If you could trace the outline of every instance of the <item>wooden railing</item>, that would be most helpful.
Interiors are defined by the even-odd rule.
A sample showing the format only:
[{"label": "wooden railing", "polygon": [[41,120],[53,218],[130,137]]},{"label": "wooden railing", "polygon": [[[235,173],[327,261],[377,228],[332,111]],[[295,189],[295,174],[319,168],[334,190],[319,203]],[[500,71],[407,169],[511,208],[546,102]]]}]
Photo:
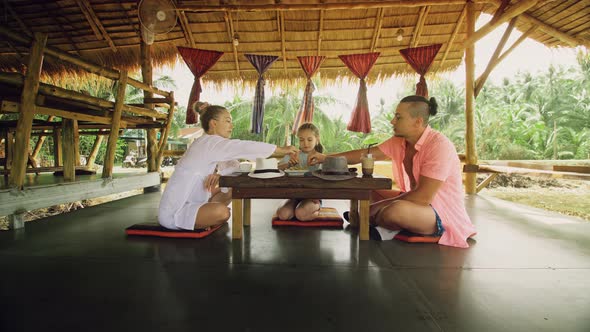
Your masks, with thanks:
[{"label": "wooden railing", "polygon": [[[0,93],[0,113],[16,113],[20,116],[16,125],[11,122],[0,123],[7,154],[4,173],[10,173],[10,184],[22,190],[27,165],[35,166],[34,157],[29,152],[29,140],[32,134],[44,137],[37,142],[43,142],[46,135],[54,136],[56,168],[63,166],[64,178],[69,181],[74,181],[76,167],[79,163],[79,128],[94,129],[101,131],[108,130],[107,150],[103,170],[103,177],[112,177],[115,151],[120,128],[152,129],[157,128],[161,130],[160,141],[155,143],[150,156],[154,165],[160,164],[175,107],[174,93],[160,90],[137,80],[129,77],[126,71],[101,66],[63,51],[46,46],[46,36],[38,33],[31,39],[0,26],[0,34],[13,42],[31,46],[27,71],[24,76],[18,73],[0,73]],[[60,60],[89,73],[113,80],[117,83],[117,95],[114,102],[40,82],[42,64],[45,55]],[[128,84],[158,97],[146,98],[143,104],[125,104],[125,93]],[[42,122],[32,122],[35,114],[47,115],[49,120]],[[97,133],[97,143],[105,136],[103,132]],[[62,118],[61,124],[50,120]],[[98,149],[93,148],[91,153],[97,153]],[[90,156],[89,160],[94,160],[96,156]],[[154,106],[158,107],[163,111],[155,110]],[[38,146],[32,151],[40,151]]]}]

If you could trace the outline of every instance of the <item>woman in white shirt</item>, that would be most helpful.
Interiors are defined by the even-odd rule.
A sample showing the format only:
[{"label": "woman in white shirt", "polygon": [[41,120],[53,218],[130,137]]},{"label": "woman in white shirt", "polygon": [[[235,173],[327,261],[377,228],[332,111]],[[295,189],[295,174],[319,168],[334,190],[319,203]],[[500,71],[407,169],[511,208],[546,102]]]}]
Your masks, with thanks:
[{"label": "woman in white shirt", "polygon": [[189,230],[205,228],[226,222],[230,216],[230,211],[227,204],[211,199],[211,193],[217,186],[220,177],[215,172],[216,164],[242,158],[246,159],[265,158],[273,154],[284,155],[298,152],[296,148],[292,146],[281,147],[271,144],[260,142],[230,139],[233,127],[231,114],[224,107],[197,102],[193,107],[200,115],[200,121],[205,134],[194,141],[175,167],[175,170],[168,182],[160,202],[158,219],[160,224],[169,229],[184,229]]}]

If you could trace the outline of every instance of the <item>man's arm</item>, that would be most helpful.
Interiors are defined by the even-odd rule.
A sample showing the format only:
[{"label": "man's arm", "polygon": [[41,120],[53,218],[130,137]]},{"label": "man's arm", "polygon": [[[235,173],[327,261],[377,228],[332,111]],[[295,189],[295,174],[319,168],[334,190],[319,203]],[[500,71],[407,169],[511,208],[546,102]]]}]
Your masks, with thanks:
[{"label": "man's arm", "polygon": [[[356,164],[361,163],[361,158],[367,153],[367,149],[362,149],[352,150],[350,151],[332,154],[327,155],[319,154],[311,154],[308,158],[308,164],[313,165],[323,162],[326,156],[342,156],[346,157],[348,164]],[[378,147],[374,146],[370,148],[370,152],[373,156],[373,160],[389,160],[390,158],[386,155]]]},{"label": "man's arm", "polygon": [[398,198],[401,199],[406,200],[422,205],[428,205],[432,202],[438,191],[445,182],[424,176],[420,176],[419,183],[415,190],[411,190],[404,195]]}]

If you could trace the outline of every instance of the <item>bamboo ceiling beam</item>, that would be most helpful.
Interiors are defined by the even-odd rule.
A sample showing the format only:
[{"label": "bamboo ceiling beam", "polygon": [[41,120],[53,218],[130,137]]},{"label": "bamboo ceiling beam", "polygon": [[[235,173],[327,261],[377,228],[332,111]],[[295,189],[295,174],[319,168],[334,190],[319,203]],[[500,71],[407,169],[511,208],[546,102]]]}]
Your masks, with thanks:
[{"label": "bamboo ceiling beam", "polygon": [[502,61],[520,44],[528,37],[540,27],[534,26],[532,26],[532,27],[520,36],[505,52],[500,55],[498,59],[498,64]]},{"label": "bamboo ceiling beam", "polygon": [[416,29],[415,29],[410,43],[410,47],[415,47],[418,45],[420,37],[421,34],[426,20],[426,18],[430,9],[430,6],[425,6],[420,9],[418,20],[416,24]]},{"label": "bamboo ceiling beam", "polygon": [[195,48],[195,42],[193,37],[192,30],[189,24],[188,20],[184,11],[180,11],[179,14],[179,18],[181,25],[181,27],[187,41],[187,43],[191,48]]},{"label": "bamboo ceiling beam", "polygon": [[442,69],[444,64],[457,36],[460,30],[462,24],[465,18],[467,10],[467,6],[465,5],[456,23],[453,31],[447,43],[447,46],[444,53],[439,66],[438,69]]},{"label": "bamboo ceiling beam", "polygon": [[240,69],[238,55],[237,46],[233,44],[233,39],[235,31],[234,32],[233,20],[231,12],[228,12],[224,14],[224,19],[228,28],[229,34],[229,41],[232,45],[234,57],[235,67],[236,72],[239,77],[240,75]]},{"label": "bamboo ceiling beam", "polygon": [[[231,11],[272,11],[319,10],[365,9],[375,8],[408,7],[438,6],[459,5],[464,5],[466,0],[449,0],[445,1],[435,0],[399,0],[395,1],[365,1],[326,3],[308,3],[300,4],[288,3],[290,4],[281,3],[254,5],[244,3],[237,5],[222,5],[218,6],[212,5],[207,6],[198,1],[183,1],[182,6],[178,6],[177,10],[193,12]],[[476,0],[475,3],[494,3],[494,0]]]},{"label": "bamboo ceiling beam", "polygon": [[121,2],[119,0],[119,5],[122,11],[125,15],[126,20],[128,25],[131,27],[132,27],[140,41],[142,40],[141,31],[136,27],[137,25],[133,23],[133,22],[129,16],[129,12],[128,14],[129,9]]},{"label": "bamboo ceiling beam", "polygon": [[[53,47],[45,47],[44,49],[46,54],[78,66],[87,71],[107,78],[115,80],[119,78],[119,72],[118,70],[98,65]],[[159,95],[167,97],[170,96],[170,92],[160,90],[156,88],[134,79],[128,78],[128,84],[140,89],[152,92]],[[30,39],[22,36],[0,25],[0,34],[20,43],[27,45],[31,43]]]},{"label": "bamboo ceiling beam", "polygon": [[378,41],[381,30],[384,13],[384,8],[379,8],[377,13],[375,26],[373,35],[372,39],[370,52],[374,52],[376,47],[377,41]]},{"label": "bamboo ceiling beam", "polygon": [[464,41],[464,46],[468,46],[473,44],[482,38],[502,24],[519,15],[537,4],[539,0],[522,0],[512,6],[508,9],[493,22],[491,21],[486,24],[476,31]]},{"label": "bamboo ceiling beam", "polygon": [[17,13],[13,10],[8,1],[4,1],[4,6],[5,8],[8,12],[15,20],[25,34],[32,38],[33,37],[33,33],[32,32],[24,23],[20,18]]},{"label": "bamboo ceiling beam", "polygon": [[99,40],[105,39],[109,45],[113,52],[117,52],[116,46],[101,22],[88,2],[88,0],[75,0],[82,12],[86,18],[95,34]]},{"label": "bamboo ceiling beam", "polygon": [[[71,26],[71,23],[69,19],[59,13],[55,12],[55,10],[47,8],[47,3],[45,2],[40,4],[43,10],[48,12],[53,19],[57,21],[57,25],[63,27],[64,25],[68,25]],[[66,29],[62,28],[59,31],[69,43],[68,46],[71,46],[74,50],[74,51],[79,57],[80,51],[77,45],[72,38],[70,34]],[[58,10],[62,9],[56,1],[55,5],[58,6]]]},{"label": "bamboo ceiling beam", "polygon": [[511,0],[501,0],[501,3],[495,12],[491,20],[489,21],[492,22],[492,23],[498,20],[499,18],[504,12],[507,6],[509,5],[510,1]]},{"label": "bamboo ceiling beam", "polygon": [[486,68],[482,74],[475,80],[475,88],[474,93],[475,97],[477,97],[489,75],[499,62],[498,63],[498,59],[512,32],[514,28],[517,21],[518,17],[514,17],[510,22],[503,34],[493,54],[489,60],[489,62]]},{"label": "bamboo ceiling beam", "polygon": [[286,63],[287,61],[286,54],[285,37],[284,16],[283,12],[279,11],[278,13],[280,18],[280,27],[281,45],[283,64],[283,68],[286,75],[287,73],[287,67]]},{"label": "bamboo ceiling beam", "polygon": [[541,30],[559,40],[568,44],[573,47],[575,47],[579,45],[583,45],[590,48],[590,42],[580,38],[576,38],[561,31],[533,17],[527,14],[523,14],[521,17],[523,21],[529,23],[534,26],[536,26]]},{"label": "bamboo ceiling beam", "polygon": [[318,56],[322,55],[321,54],[321,47],[324,22],[324,20],[325,10],[321,9],[323,10],[320,10],[319,29],[318,34],[317,53]]}]

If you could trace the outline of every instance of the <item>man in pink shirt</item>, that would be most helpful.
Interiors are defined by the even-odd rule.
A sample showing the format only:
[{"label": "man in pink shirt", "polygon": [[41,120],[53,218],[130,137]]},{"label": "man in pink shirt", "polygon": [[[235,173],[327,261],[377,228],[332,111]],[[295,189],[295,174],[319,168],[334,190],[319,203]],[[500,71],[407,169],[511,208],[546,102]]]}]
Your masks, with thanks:
[{"label": "man in pink shirt", "polygon": [[[395,135],[371,150],[374,160],[392,160],[394,179],[402,191],[399,195],[372,203],[370,211],[372,225],[380,232],[374,235],[385,240],[393,237],[395,232],[382,231],[382,229],[395,231],[402,229],[428,236],[440,237],[439,244],[464,248],[469,247],[466,240],[477,233],[465,209],[460,162],[453,144],[446,136],[430,128],[428,124],[429,117],[437,113],[437,105],[434,97],[429,100],[421,96],[407,96],[401,100],[397,107],[392,123]],[[366,149],[360,149],[334,155],[346,157],[349,164],[359,164]],[[310,156],[310,164],[322,163],[326,155],[318,154]]]}]

